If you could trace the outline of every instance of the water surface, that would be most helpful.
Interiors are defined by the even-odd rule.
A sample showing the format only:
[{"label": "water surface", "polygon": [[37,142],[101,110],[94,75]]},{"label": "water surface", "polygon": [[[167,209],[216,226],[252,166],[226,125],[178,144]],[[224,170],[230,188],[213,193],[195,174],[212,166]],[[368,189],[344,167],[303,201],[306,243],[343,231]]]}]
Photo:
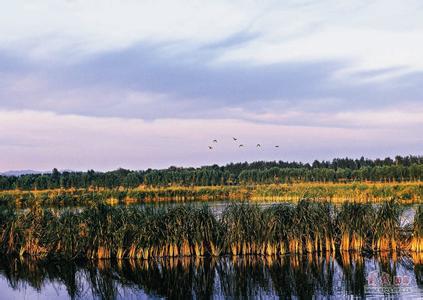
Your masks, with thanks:
[{"label": "water surface", "polygon": [[403,299],[423,299],[423,266],[417,263],[421,257],[390,257],[386,255],[377,257],[368,257],[346,254],[336,257],[322,255],[273,257],[267,258],[250,256],[230,258],[226,257],[215,259],[208,258],[196,259],[185,258],[148,261],[137,260],[85,262],[69,262],[61,261],[39,262],[14,258],[2,259],[0,263],[0,299],[166,299],[207,299],[230,298],[250,299],[257,298],[296,298],[307,299],[313,296],[338,298],[343,297],[363,297],[378,298],[382,296]]}]

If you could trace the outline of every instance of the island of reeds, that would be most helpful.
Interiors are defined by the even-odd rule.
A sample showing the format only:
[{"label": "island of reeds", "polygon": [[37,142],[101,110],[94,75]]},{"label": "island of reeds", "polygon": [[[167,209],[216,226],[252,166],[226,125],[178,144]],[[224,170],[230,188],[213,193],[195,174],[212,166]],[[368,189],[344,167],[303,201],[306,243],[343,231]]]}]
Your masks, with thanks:
[{"label": "island of reeds", "polygon": [[364,252],[388,252],[395,254],[404,251],[419,253],[423,251],[423,206],[418,206],[414,219],[407,225],[402,224],[401,219],[402,206],[394,200],[378,204],[346,203],[337,206],[326,202],[315,202],[303,200],[295,204],[276,204],[266,207],[248,203],[232,204],[226,207],[220,215],[214,214],[207,205],[200,207],[186,205],[161,208],[147,207],[119,207],[100,204],[80,211],[72,210],[61,211],[35,206],[23,212],[3,211],[0,221],[1,253],[23,257],[28,256],[38,258],[92,259],[127,258],[148,260],[153,258],[218,256],[227,255],[236,256],[240,255],[281,256],[287,254],[304,254],[323,253],[330,255],[339,252],[354,252],[360,254]]}]

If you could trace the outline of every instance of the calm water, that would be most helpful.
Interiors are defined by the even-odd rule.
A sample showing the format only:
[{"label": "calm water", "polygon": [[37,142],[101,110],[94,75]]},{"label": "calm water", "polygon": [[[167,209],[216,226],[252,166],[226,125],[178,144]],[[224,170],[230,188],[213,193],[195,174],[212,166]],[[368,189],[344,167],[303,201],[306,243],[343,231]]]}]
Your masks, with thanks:
[{"label": "calm water", "polygon": [[392,298],[415,299],[423,299],[423,265],[413,264],[419,258],[403,257],[394,259],[387,257],[367,257],[346,255],[342,257],[308,256],[291,256],[269,259],[249,257],[210,259],[171,259],[145,262],[128,260],[121,262],[110,261],[69,263],[64,261],[44,263],[25,260],[3,258],[0,263],[0,299],[157,299],[168,298],[172,299],[267,298],[311,298],[314,294],[317,298],[330,297],[334,298],[355,297],[379,298],[383,296]]}]

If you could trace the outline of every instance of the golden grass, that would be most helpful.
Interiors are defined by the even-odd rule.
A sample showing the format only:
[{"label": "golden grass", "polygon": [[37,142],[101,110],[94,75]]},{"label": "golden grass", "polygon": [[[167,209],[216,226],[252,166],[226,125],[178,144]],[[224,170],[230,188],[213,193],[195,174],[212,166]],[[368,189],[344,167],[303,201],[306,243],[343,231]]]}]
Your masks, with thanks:
[{"label": "golden grass", "polygon": [[179,186],[155,187],[141,186],[137,188],[126,190],[121,188],[112,190],[102,189],[93,190],[75,189],[60,189],[37,191],[21,191],[17,190],[0,192],[0,203],[18,207],[28,207],[35,203],[60,206],[75,205],[84,205],[101,202],[111,204],[130,204],[144,202],[158,202],[175,201],[179,202],[194,201],[237,200],[265,201],[274,202],[296,202],[302,199],[308,199],[316,201],[329,201],[336,203],[351,202],[351,201],[364,203],[369,202],[382,202],[394,198],[403,203],[421,203],[423,196],[423,182],[394,182],[380,183],[366,182],[362,183],[356,182],[354,183],[306,183],[222,186],[195,186],[191,187]]}]

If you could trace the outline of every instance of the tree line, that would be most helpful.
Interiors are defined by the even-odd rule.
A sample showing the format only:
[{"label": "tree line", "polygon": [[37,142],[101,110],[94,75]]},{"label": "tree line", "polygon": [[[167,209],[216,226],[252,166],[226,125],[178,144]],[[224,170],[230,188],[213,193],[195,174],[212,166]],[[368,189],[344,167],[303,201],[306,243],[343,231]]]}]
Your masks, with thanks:
[{"label": "tree line", "polygon": [[150,169],[137,171],[123,169],[107,172],[98,172],[91,170],[84,172],[60,172],[55,168],[51,173],[39,174],[32,174],[17,176],[0,176],[0,190],[10,190],[14,189],[27,190],[40,190],[62,188],[66,189],[73,188],[133,188],[140,185],[153,186],[167,186],[171,185],[192,186],[205,186],[274,183],[313,182],[334,182],[367,181],[379,182],[408,181],[418,181],[423,180],[423,156],[397,156],[393,159],[389,158],[381,159],[364,159],[337,158],[330,161],[316,161],[310,163],[275,161],[265,161],[237,163],[231,163],[224,166],[213,165],[194,168],[171,167],[159,170]]}]

